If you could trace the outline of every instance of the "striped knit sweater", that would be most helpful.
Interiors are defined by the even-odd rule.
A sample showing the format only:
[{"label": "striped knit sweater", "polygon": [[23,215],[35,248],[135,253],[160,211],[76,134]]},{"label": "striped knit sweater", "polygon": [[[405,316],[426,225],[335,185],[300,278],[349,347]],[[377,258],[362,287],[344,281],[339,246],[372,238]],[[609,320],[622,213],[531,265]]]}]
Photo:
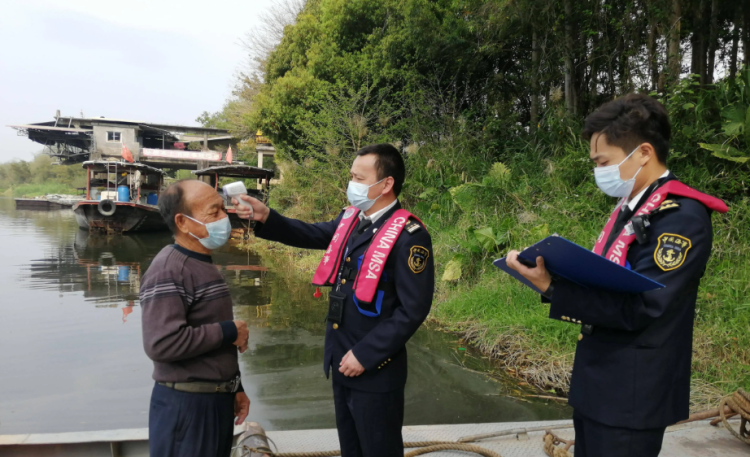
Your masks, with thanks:
[{"label": "striped knit sweater", "polygon": [[178,245],[164,247],[154,259],[142,279],[140,291],[140,302],[142,309],[143,340],[145,351],[154,364],[153,379],[158,382],[229,381],[239,374],[237,348],[232,343],[237,339],[237,330],[233,320],[232,302],[227,284],[209,256],[190,251]]}]

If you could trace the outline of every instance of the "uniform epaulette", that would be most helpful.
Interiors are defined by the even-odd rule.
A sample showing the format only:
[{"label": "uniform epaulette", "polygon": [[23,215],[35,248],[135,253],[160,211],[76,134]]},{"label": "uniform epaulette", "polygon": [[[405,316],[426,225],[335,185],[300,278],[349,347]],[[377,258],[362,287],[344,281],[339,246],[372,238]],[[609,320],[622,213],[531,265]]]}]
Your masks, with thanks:
[{"label": "uniform epaulette", "polygon": [[665,211],[679,208],[681,205],[681,203],[674,200],[669,199],[664,201],[663,201],[659,207],[651,211],[649,215],[654,215]]},{"label": "uniform epaulette", "polygon": [[409,220],[405,226],[404,228],[408,233],[413,234],[422,229],[422,226],[417,222],[413,220]]}]

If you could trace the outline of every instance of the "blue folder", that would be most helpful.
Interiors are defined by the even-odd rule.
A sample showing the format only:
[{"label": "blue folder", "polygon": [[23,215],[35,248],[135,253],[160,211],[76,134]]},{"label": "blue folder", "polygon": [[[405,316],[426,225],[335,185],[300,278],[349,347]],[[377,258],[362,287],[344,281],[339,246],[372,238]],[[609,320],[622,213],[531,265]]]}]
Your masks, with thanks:
[{"label": "blue folder", "polygon": [[[621,266],[593,252],[554,234],[520,252],[519,258],[530,264],[536,264],[536,257],[540,256],[544,258],[546,268],[555,276],[560,277],[588,288],[627,293],[640,293],[665,287],[663,285],[629,269]],[[539,293],[542,293],[520,274],[507,266],[505,257],[492,262],[494,265]]]}]

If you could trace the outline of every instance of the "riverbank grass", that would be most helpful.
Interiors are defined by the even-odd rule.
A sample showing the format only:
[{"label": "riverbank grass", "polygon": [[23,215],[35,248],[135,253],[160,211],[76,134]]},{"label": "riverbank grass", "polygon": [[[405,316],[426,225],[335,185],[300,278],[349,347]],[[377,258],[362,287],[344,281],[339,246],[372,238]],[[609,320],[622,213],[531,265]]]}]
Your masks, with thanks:
[{"label": "riverbank grass", "polygon": [[61,183],[52,182],[48,183],[39,183],[41,184],[32,183],[22,184],[5,191],[6,195],[18,198],[44,196],[42,195],[53,194],[76,195],[80,193],[74,188],[69,185]]}]

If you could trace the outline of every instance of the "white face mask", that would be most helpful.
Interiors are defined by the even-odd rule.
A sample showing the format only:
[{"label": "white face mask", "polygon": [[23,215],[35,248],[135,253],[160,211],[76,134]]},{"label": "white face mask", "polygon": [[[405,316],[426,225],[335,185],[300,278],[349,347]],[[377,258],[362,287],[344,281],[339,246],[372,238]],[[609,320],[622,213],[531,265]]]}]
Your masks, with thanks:
[{"label": "white face mask", "polygon": [[368,195],[369,193],[369,188],[380,183],[385,179],[383,179],[369,186],[365,184],[351,181],[349,183],[347,191],[347,196],[351,205],[354,206],[362,211],[368,211],[374,204],[383,194],[374,199],[369,199]]},{"label": "white face mask", "polygon": [[596,183],[600,190],[607,195],[614,197],[626,197],[630,195],[635,185],[635,178],[641,170],[642,165],[638,170],[633,177],[627,180],[622,180],[619,168],[621,164],[629,159],[640,146],[638,146],[619,164],[602,167],[598,167],[594,168],[594,174]]}]

